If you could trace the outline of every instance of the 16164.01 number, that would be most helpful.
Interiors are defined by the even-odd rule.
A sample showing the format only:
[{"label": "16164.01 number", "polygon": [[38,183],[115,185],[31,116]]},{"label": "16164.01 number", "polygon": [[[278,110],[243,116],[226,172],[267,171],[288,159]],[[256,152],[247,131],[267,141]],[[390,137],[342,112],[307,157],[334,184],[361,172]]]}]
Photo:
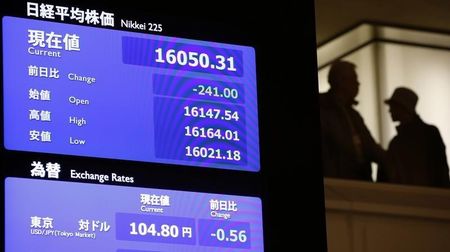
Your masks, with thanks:
[{"label": "16164.01 number", "polygon": [[226,130],[219,129],[215,128],[200,127],[194,126],[195,127],[187,126],[185,128],[185,136],[201,138],[218,139],[223,140],[236,141],[240,141],[238,131]]}]

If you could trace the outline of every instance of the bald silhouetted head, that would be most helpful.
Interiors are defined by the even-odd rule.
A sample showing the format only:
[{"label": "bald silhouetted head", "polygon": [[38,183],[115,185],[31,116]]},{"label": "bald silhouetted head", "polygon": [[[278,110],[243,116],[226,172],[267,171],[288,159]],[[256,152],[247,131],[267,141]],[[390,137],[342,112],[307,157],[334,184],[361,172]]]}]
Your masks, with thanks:
[{"label": "bald silhouetted head", "polygon": [[359,85],[358,78],[355,70],[356,68],[355,64],[347,61],[339,61],[334,62],[331,66],[328,76],[328,81],[330,85],[330,92],[334,93],[337,97],[345,103],[350,104],[354,103],[359,90]]}]

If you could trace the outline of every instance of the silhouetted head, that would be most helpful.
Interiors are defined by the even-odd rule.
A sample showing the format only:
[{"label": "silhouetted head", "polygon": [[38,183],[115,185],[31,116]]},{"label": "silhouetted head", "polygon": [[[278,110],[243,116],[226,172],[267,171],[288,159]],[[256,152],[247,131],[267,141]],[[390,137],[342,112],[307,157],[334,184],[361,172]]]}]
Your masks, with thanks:
[{"label": "silhouetted head", "polygon": [[331,66],[328,76],[328,81],[330,85],[330,91],[336,95],[345,103],[354,103],[359,90],[359,85],[358,78],[355,70],[356,66],[353,63],[345,61],[335,61]]},{"label": "silhouetted head", "polygon": [[394,92],[391,97],[384,102],[389,106],[389,111],[391,115],[393,121],[405,122],[413,118],[416,114],[415,108],[418,100],[418,97],[416,93],[410,89],[405,87],[399,87],[394,90]]}]

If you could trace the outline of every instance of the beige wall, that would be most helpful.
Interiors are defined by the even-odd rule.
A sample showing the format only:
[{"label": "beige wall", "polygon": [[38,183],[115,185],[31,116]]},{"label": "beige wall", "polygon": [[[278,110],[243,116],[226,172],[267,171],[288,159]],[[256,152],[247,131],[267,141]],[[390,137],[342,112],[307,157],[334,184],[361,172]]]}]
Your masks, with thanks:
[{"label": "beige wall", "polygon": [[[380,91],[382,97],[386,98],[392,95],[395,88],[399,86],[409,87],[417,93],[419,97],[417,105],[417,112],[425,122],[437,126],[447,147],[447,158],[450,164],[450,59],[450,51],[444,50],[389,44],[383,44],[379,46],[380,52],[380,72],[384,74],[380,77]],[[386,148],[388,143],[396,133],[394,126],[388,112],[388,106],[382,106],[381,121],[383,136],[382,143]]]},{"label": "beige wall", "polygon": [[[359,92],[356,98],[358,105],[354,107],[361,113],[366,124],[376,141],[380,141],[381,139],[379,123],[379,119],[378,102],[376,94],[377,92],[377,86],[375,58],[376,56],[375,45],[369,45],[343,59],[345,59],[356,64],[356,70],[358,74],[358,79],[361,84],[359,88]],[[329,66],[320,70],[318,75],[319,85],[319,92],[322,93],[329,89],[329,85],[327,80],[327,76],[329,71]]]},{"label": "beige wall", "polygon": [[[450,74],[450,51],[447,50],[380,42],[382,43],[373,43],[343,58],[356,64],[359,80],[361,84],[359,93],[356,98],[360,103],[355,107],[361,114],[374,139],[387,149],[390,141],[397,133],[395,127],[397,123],[392,121],[387,107],[383,101],[390,97],[396,87],[403,86],[411,88],[418,94],[419,100],[416,109],[421,118],[427,123],[437,127],[446,146],[447,161],[450,164]],[[328,90],[327,75],[330,67],[325,67],[318,72],[319,80],[319,93]],[[446,41],[450,41],[449,35]]]},{"label": "beige wall", "polygon": [[345,30],[349,27],[364,20],[371,20],[434,29],[450,30],[450,0],[315,0],[316,18],[316,28],[317,42],[320,43]]},{"label": "beige wall", "polygon": [[[397,252],[404,251],[413,252],[450,251],[450,190],[370,183],[330,179],[325,178],[325,195],[327,230],[329,252]],[[450,156],[450,98],[450,70],[450,53],[437,50],[407,47],[401,48],[389,45],[377,49],[379,71],[386,73],[375,80],[365,73],[373,67],[367,62],[373,60],[369,51],[357,52],[361,55],[350,55],[346,58],[358,64],[362,86],[359,98],[361,102],[358,107],[375,137],[386,146],[395,131],[386,109],[382,104],[378,106],[379,116],[375,115],[377,109],[369,108],[378,102],[373,101],[372,84],[380,82],[380,98],[389,95],[396,86],[405,85],[417,88],[420,96],[418,110],[424,120],[438,126],[446,142],[448,159]],[[317,43],[321,44],[352,26],[366,20],[405,26],[450,32],[450,0],[315,0],[316,16],[316,31]],[[319,72],[319,88],[323,93],[328,87],[326,80],[327,67]]]}]

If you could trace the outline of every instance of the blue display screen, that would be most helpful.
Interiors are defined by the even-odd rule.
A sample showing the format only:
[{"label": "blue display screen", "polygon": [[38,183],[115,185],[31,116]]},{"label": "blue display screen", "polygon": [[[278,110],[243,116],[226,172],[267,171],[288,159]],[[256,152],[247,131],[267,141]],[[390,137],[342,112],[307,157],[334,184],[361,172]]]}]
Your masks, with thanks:
[{"label": "blue display screen", "polygon": [[193,252],[264,251],[261,201],[260,198],[215,194],[142,188],[55,181],[14,178],[8,177],[5,182],[5,227],[7,231],[5,238],[5,252],[22,252],[35,251],[58,252],[96,252],[100,251],[121,252],[172,252],[176,251]]},{"label": "blue display screen", "polygon": [[13,150],[94,157],[258,172],[260,167],[255,52],[252,47],[153,35],[11,17],[3,17],[3,33],[4,143],[6,149]]}]

